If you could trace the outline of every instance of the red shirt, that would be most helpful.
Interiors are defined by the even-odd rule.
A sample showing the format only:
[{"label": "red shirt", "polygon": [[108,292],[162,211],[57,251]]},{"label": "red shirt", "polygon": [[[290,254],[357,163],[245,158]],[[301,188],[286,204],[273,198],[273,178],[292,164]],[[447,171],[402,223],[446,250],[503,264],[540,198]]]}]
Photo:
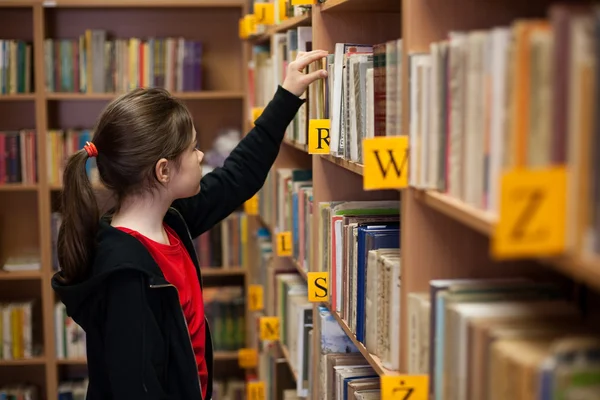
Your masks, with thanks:
[{"label": "red shirt", "polygon": [[205,333],[204,305],[201,288],[197,277],[195,265],[185,247],[174,231],[165,224],[165,229],[169,239],[169,245],[162,244],[152,240],[133,230],[122,227],[117,228],[137,238],[148,250],[162,271],[167,281],[177,288],[180,302],[187,324],[198,369],[202,390],[202,395],[205,399],[208,377],[208,372],[205,357],[205,344],[206,340]]}]

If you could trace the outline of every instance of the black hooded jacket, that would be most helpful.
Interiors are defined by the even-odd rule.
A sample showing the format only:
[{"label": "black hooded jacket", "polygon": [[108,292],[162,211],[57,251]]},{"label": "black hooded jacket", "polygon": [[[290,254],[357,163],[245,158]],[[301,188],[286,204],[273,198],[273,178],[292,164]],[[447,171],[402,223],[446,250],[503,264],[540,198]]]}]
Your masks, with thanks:
[{"label": "black hooded jacket", "polygon": [[[102,218],[98,234],[96,257],[90,268],[90,277],[83,282],[71,285],[62,284],[58,273],[52,278],[52,286],[66,307],[67,313],[86,331],[89,380],[88,400],[127,400],[150,399],[197,400],[202,398],[195,359],[176,288],[167,282],[159,267],[141,242],[132,236],[110,226],[110,214]],[[261,188],[277,156],[286,128],[294,117],[303,101],[280,86],[274,97],[257,120],[253,129],[238,145],[227,159],[223,167],[208,174],[202,179],[200,192],[193,197],[175,201],[164,218],[165,223],[173,229],[181,239],[195,264],[201,286],[202,278],[192,240],[232,213]],[[212,398],[213,354],[210,330],[206,322],[206,359],[209,373],[207,399]]]}]

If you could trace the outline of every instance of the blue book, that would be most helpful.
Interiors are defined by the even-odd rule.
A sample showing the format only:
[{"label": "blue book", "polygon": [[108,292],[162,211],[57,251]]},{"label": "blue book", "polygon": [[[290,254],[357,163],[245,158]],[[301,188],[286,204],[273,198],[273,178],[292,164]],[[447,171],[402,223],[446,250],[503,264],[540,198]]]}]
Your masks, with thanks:
[{"label": "blue book", "polygon": [[357,290],[356,311],[356,337],[359,342],[364,343],[365,339],[365,317],[366,287],[367,273],[366,269],[369,251],[374,250],[388,248],[395,249],[400,247],[400,229],[397,223],[381,225],[360,225],[358,228],[358,235],[357,242],[358,246],[357,261],[357,279],[356,286]]}]

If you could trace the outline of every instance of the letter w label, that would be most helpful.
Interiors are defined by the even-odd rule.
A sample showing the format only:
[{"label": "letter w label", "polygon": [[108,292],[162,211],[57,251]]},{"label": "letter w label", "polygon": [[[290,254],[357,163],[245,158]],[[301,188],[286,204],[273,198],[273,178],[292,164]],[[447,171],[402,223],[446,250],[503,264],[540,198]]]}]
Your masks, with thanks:
[{"label": "letter w label", "polygon": [[396,189],[401,189],[408,186],[409,145],[408,136],[395,136],[393,137],[380,137],[365,139],[363,141],[364,168],[363,175],[363,186],[364,190]]}]

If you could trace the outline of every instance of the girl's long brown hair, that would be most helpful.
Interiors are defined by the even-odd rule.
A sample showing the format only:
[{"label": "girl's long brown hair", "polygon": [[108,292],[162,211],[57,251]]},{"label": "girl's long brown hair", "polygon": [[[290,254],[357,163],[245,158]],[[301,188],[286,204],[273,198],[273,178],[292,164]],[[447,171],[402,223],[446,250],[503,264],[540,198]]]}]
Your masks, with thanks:
[{"label": "girl's long brown hair", "polygon": [[[124,198],[154,189],[158,183],[154,171],[155,163],[163,157],[176,162],[183,151],[188,148],[193,138],[193,123],[190,113],[184,105],[163,89],[136,89],[120,97],[108,105],[102,113],[95,128],[92,140],[98,151],[96,162],[101,182],[116,195],[117,209]],[[61,202],[62,221],[58,236],[57,250],[62,280],[67,283],[74,283],[84,280],[89,274],[90,268],[96,253],[96,237],[99,226],[100,213],[92,185],[87,175],[86,164],[89,157],[87,151],[82,149],[71,156],[67,162],[63,176],[64,187]]]}]

